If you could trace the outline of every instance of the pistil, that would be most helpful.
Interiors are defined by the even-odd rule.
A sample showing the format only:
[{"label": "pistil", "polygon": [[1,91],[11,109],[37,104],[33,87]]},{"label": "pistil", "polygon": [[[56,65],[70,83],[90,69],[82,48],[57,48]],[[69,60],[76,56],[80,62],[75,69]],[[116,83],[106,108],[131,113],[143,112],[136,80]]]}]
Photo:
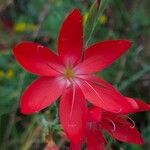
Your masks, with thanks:
[{"label": "pistil", "polygon": [[72,68],[66,68],[65,72],[64,73],[65,78],[70,79],[72,79],[75,75],[75,74]]}]

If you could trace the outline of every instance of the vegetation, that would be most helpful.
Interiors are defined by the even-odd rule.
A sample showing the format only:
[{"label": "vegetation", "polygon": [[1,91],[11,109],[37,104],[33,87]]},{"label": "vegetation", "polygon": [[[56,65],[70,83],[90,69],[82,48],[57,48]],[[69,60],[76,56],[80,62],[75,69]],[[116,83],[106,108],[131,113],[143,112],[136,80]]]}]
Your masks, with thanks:
[{"label": "vegetation", "polygon": [[[57,50],[57,36],[65,16],[75,7],[79,8],[83,14],[85,31],[85,42],[86,46],[99,41],[111,39],[129,39],[134,42],[133,47],[123,56],[118,60],[109,68],[97,74],[114,85],[125,95],[141,99],[146,102],[149,102],[150,92],[150,41],[150,13],[149,9],[150,1],[148,0],[143,1],[137,0],[107,0],[105,7],[103,13],[89,11],[95,0],[38,0],[34,1],[28,0],[1,0],[0,3],[0,150],[31,150],[35,149],[40,150],[44,149],[48,145],[53,145],[56,143],[61,150],[67,150],[69,146],[69,142],[66,138],[59,122],[58,113],[58,101],[51,106],[37,114],[27,116],[20,114],[20,98],[24,89],[37,77],[27,72],[20,67],[14,58],[12,50],[16,44],[22,41],[34,41]],[[127,144],[116,141],[114,141],[108,136],[108,143],[112,145],[112,149],[119,150],[149,150],[150,144],[150,113],[142,113],[132,116],[132,117],[136,123],[137,127],[141,132],[145,140],[145,145],[135,145]],[[87,16],[93,13],[99,14],[92,20],[88,20]],[[95,27],[93,30],[93,24]],[[89,28],[89,33],[87,32]]]}]

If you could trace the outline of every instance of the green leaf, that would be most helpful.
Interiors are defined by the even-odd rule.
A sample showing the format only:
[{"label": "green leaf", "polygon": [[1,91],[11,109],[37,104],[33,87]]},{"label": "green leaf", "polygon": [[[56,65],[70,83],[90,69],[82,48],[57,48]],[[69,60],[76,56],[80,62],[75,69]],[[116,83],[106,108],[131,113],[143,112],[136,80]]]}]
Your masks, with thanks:
[{"label": "green leaf", "polygon": [[85,46],[87,46],[90,40],[95,28],[98,21],[98,19],[103,13],[105,9],[109,2],[109,0],[102,0],[100,1],[96,0],[91,7],[86,21],[84,29],[84,36],[85,42]]}]

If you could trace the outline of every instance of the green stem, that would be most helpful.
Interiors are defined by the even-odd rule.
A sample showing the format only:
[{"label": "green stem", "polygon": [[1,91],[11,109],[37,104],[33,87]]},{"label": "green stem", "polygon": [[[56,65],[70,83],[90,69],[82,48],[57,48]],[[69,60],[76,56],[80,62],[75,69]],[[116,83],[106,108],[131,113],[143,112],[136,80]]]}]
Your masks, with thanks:
[{"label": "green stem", "polygon": [[[4,142],[3,146],[2,144],[3,149],[7,148],[8,145],[5,143],[7,143],[13,127],[15,120],[17,109],[19,105],[19,101],[17,101],[14,105],[12,109],[12,112],[14,113],[11,114],[7,129],[3,140]],[[19,99],[21,95],[20,95],[22,91],[25,77],[26,73],[24,72],[23,71],[20,75],[18,85],[18,95],[16,95],[16,99]]]},{"label": "green stem", "polygon": [[[89,20],[88,24],[91,24],[91,22],[89,21],[93,21],[91,29],[88,29],[89,26],[86,27],[85,25],[85,40],[86,38],[85,43],[85,47],[87,47],[91,39],[94,32],[96,26],[98,22],[98,18],[102,15],[105,9],[108,4],[109,0],[101,0],[100,6],[97,8],[97,1],[95,1],[95,2],[92,6],[90,10],[90,13],[93,13],[96,15],[96,18],[93,14],[89,14],[93,17],[95,17],[95,19],[91,18],[91,20],[89,18],[88,22]],[[86,33],[87,35],[89,37],[86,37]],[[97,13],[95,14],[95,13],[96,11]],[[97,11],[95,10],[98,9]],[[89,30],[91,31],[88,31]]]},{"label": "green stem", "polygon": [[127,80],[122,83],[118,88],[118,89],[122,91],[123,90],[130,86],[130,85],[139,79],[144,75],[149,72],[150,72],[150,67],[147,66],[143,68],[144,69],[140,71]]}]

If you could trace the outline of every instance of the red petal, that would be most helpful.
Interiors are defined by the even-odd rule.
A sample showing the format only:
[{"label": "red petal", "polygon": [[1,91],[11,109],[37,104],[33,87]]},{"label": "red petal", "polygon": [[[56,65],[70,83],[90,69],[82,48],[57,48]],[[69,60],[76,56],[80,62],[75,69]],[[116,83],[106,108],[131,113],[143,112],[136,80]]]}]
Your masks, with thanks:
[{"label": "red petal", "polygon": [[128,102],[130,102],[133,108],[134,109],[130,109],[132,110],[127,112],[128,113],[134,113],[144,111],[150,111],[150,105],[141,100],[135,99],[129,97],[125,97]]},{"label": "red petal", "polygon": [[[47,48],[39,44],[31,42],[25,42],[18,44],[14,49],[14,54],[16,58],[23,67],[29,71],[35,74],[45,76],[54,76],[58,74],[59,73],[55,70],[58,66],[59,68],[58,61],[58,56],[57,56]],[[52,65],[52,69],[51,67]]]},{"label": "red petal", "polygon": [[126,100],[115,88],[108,83],[101,79],[95,78],[93,78],[93,81],[84,81],[86,80],[81,81],[80,86],[85,96],[85,98],[95,105],[104,109],[105,110],[117,113],[127,111],[132,109],[131,104],[127,101]]},{"label": "red petal", "polygon": [[102,110],[101,108],[94,106],[90,107],[89,106],[88,113],[88,121],[90,122],[94,121],[95,123],[96,121],[99,122],[101,120]]},{"label": "red petal", "polygon": [[64,81],[60,81],[60,79],[45,77],[41,77],[33,82],[26,90],[23,95],[21,101],[21,112],[24,114],[29,114],[37,112],[43,109],[52,104],[55,100],[61,96],[65,83],[62,82]]},{"label": "red petal", "polygon": [[68,137],[72,142],[76,144],[82,140],[84,134],[85,124],[87,110],[86,103],[85,99],[80,89],[80,88],[72,86],[74,87],[72,88],[67,89],[60,102],[60,118],[62,125],[64,129],[64,130],[68,136]]},{"label": "red petal", "polygon": [[82,17],[78,9],[74,9],[64,22],[61,29],[58,41],[58,50],[61,57],[65,64],[69,64],[70,66],[70,62],[72,64],[80,59],[82,54],[83,42],[83,32],[82,21]]},{"label": "red petal", "polygon": [[[101,123],[103,123],[104,121],[104,123],[108,121],[112,124],[113,128],[115,128],[115,124],[119,122],[120,124],[129,125],[133,127],[134,126],[135,126],[134,122],[132,121],[133,122],[129,122],[128,123],[127,119],[130,119],[130,121],[131,121],[131,118],[128,117],[128,116],[120,114],[119,112],[119,114],[113,113],[107,111],[103,111],[101,119]],[[112,127],[111,128],[112,130]]]},{"label": "red petal", "polygon": [[131,143],[136,144],[142,144],[144,143],[143,139],[140,134],[136,129],[137,128],[134,128],[128,124],[117,124],[116,122],[115,127],[116,127],[115,130],[112,130],[112,127],[110,123],[108,122],[107,124],[105,121],[105,125],[102,126],[106,129],[104,130],[106,130],[115,138],[120,141]]},{"label": "red petal", "polygon": [[80,64],[75,68],[81,71],[79,72],[83,74],[90,73],[91,73],[99,71],[109,66],[110,65],[117,59],[125,52],[131,47],[132,43],[131,41],[125,40],[109,40],[111,41],[106,41],[98,43],[90,47],[86,50],[84,59],[83,63]]},{"label": "red petal", "polygon": [[92,122],[92,126],[89,127],[91,127],[88,132],[87,135],[87,149],[90,150],[105,150],[105,140],[102,134],[99,129],[99,126],[97,124],[93,124]]}]

